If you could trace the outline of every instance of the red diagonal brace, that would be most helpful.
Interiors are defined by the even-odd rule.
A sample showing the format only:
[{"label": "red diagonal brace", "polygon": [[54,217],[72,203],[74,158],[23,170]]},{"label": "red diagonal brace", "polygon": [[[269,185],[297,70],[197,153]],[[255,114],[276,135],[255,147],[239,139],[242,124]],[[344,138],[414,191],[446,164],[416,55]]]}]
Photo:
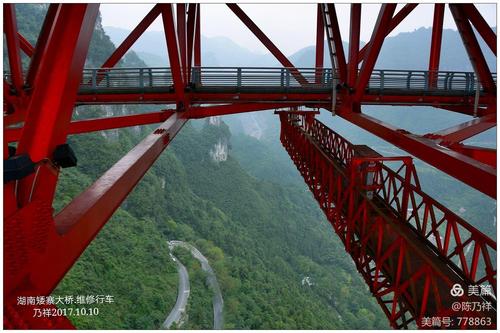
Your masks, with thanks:
[{"label": "red diagonal brace", "polygon": [[363,62],[355,88],[354,100],[358,102],[360,101],[371,75],[380,51],[385,37],[388,33],[389,22],[390,22],[396,7],[396,4],[383,4],[381,7],[376,24],[373,31],[368,50],[363,60]]},{"label": "red diagonal brace", "polygon": [[264,45],[277,59],[283,66],[290,69],[290,72],[300,84],[307,84],[308,82],[289,60],[267,36],[263,32],[246,14],[237,4],[233,3],[228,3],[227,5],[233,12],[250,30]]},{"label": "red diagonal brace", "polygon": [[48,50],[47,49],[47,41],[52,31],[53,26],[56,15],[60,8],[61,4],[50,4],[47,12],[41,29],[37,40],[33,56],[32,56],[28,70],[26,78],[26,85],[32,88],[42,59]]},{"label": "red diagonal brace", "polygon": [[488,46],[495,55],[497,51],[496,47],[497,41],[497,37],[495,33],[484,19],[477,9],[474,4],[462,4],[465,13],[471,22],[482,37]]},{"label": "red diagonal brace", "polygon": [[450,4],[449,7],[454,19],[466,50],[473,67],[486,93],[496,94],[496,86],[489,68],[486,62],[485,58],[465,13],[465,9],[462,5]]},{"label": "red diagonal brace", "polygon": [[152,23],[159,15],[160,13],[159,5],[155,5],[151,10],[142,20],[130,33],[121,44],[117,47],[113,53],[104,63],[101,67],[104,68],[109,68],[114,67],[130,48],[138,39]]},{"label": "red diagonal brace", "polygon": [[20,44],[20,46],[22,50],[28,57],[32,57],[32,56],[34,52],[34,48],[31,44],[23,35],[18,32],[17,34]]},{"label": "red diagonal brace", "polygon": [[[392,19],[390,23],[389,28],[387,31],[386,36],[392,32],[413,10],[418,4],[412,3],[408,4],[407,4],[400,10],[398,12]],[[359,55],[358,62],[361,62],[364,58],[365,54],[367,51],[369,47],[370,43],[368,43],[360,50]]]},{"label": "red diagonal brace", "polygon": [[126,197],[172,140],[187,120],[180,117],[180,113],[175,113],[165,121],[165,122],[121,159],[93,184],[70,203],[55,217],[55,230],[50,232],[47,249],[37,262],[32,263],[28,275],[34,286],[38,295],[48,295],[71,267]]},{"label": "red diagonal brace", "polygon": [[188,10],[187,29],[187,71],[186,82],[191,82],[191,71],[193,60],[193,54],[195,39],[195,32],[197,28],[196,26],[199,6],[199,4],[189,4]]}]

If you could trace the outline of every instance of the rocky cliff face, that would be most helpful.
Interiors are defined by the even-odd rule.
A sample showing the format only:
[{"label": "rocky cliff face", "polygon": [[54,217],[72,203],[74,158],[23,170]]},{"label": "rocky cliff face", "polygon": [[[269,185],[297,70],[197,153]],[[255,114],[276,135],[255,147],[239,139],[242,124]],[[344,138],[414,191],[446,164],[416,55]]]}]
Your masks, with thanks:
[{"label": "rocky cliff face", "polygon": [[[222,135],[218,139],[217,143],[213,145],[209,152],[209,154],[212,160],[217,163],[222,162],[227,160],[228,156],[228,138]],[[216,116],[217,117],[208,117],[208,124],[215,127],[221,127],[221,121],[220,117]]]}]

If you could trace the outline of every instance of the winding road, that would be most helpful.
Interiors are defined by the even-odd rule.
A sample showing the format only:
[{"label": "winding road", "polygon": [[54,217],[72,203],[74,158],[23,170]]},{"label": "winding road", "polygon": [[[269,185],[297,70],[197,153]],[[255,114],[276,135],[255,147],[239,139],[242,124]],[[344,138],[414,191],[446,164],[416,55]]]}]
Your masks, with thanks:
[{"label": "winding road", "polygon": [[219,330],[223,328],[223,300],[220,288],[216,276],[207,259],[200,251],[190,244],[182,241],[173,240],[168,242],[171,259],[176,262],[178,268],[179,278],[179,284],[177,300],[172,310],[164,322],[161,328],[170,328],[173,323],[176,323],[182,325],[182,319],[183,319],[190,291],[189,282],[189,275],[184,265],[171,253],[174,248],[178,246],[182,247],[190,251],[194,258],[200,262],[202,270],[207,274],[207,283],[214,292],[213,299],[214,323],[214,327],[212,328]]}]

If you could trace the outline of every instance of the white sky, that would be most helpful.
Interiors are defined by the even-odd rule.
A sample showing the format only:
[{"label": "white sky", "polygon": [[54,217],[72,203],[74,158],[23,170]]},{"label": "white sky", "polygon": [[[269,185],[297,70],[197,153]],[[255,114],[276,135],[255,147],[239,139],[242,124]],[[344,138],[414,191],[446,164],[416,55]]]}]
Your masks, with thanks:
[{"label": "white sky", "polygon": [[[315,44],[316,12],[316,3],[307,4],[241,4],[240,6],[246,13],[287,56],[301,48]],[[228,37],[240,45],[258,53],[268,53],[264,46],[232,12],[225,4],[209,4],[203,3],[201,7],[201,27],[202,35],[209,37],[222,36]],[[102,22],[104,26],[111,26],[129,29],[134,28],[153,6],[152,4],[101,4]],[[412,31],[421,27],[432,27],[433,13],[433,4],[420,4],[391,34],[391,36],[403,32]],[[380,4],[363,4],[362,8],[361,37],[362,41],[368,41],[380,8]],[[338,18],[343,40],[348,40],[349,34],[349,4],[336,4]],[[475,4],[490,26],[496,26],[496,4]],[[444,28],[456,29],[453,19],[448,8],[445,9]],[[148,30],[162,30],[161,18],[158,18]],[[403,5],[398,5],[397,12]]]}]

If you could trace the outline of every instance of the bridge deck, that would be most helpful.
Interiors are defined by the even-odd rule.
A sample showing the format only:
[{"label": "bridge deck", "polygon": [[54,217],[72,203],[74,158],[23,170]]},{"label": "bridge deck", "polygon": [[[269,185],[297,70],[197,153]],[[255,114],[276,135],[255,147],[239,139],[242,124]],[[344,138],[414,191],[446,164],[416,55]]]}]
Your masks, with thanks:
[{"label": "bridge deck", "polygon": [[[248,94],[240,100],[258,101],[265,94],[265,101],[273,101],[273,96],[276,101],[296,101],[326,103],[331,103],[332,91],[337,84],[336,76],[332,69],[310,68],[297,68],[298,72],[288,68],[241,67],[197,67],[192,70],[186,92],[191,95],[191,100],[201,102],[215,102],[234,101],[240,98],[239,94]],[[477,82],[475,74],[471,72],[459,72],[441,71],[434,73],[418,70],[374,70],[365,92],[363,103],[392,104],[413,104],[434,105],[439,97],[441,104],[461,105],[474,103],[475,96],[479,88],[479,105],[483,105],[483,89]],[[100,104],[123,103],[168,103],[175,100],[172,73],[169,67],[163,68],[132,68],[84,69],[77,104]],[[431,74],[436,84],[429,85]],[[5,76],[8,82],[11,76],[6,72]],[[493,75],[496,83],[496,74]]]}]

